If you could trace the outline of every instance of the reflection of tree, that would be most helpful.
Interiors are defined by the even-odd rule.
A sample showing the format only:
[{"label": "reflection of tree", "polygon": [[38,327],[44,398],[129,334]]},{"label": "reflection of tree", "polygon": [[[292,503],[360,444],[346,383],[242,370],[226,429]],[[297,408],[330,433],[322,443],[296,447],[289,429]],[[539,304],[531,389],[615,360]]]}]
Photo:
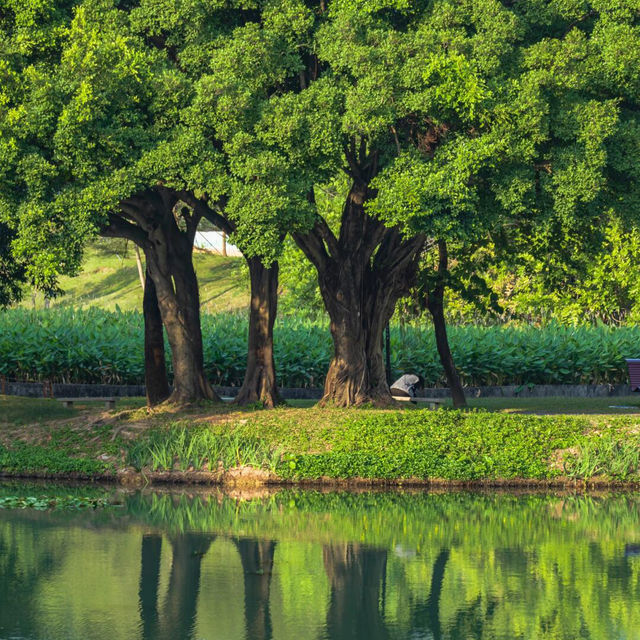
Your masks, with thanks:
[{"label": "reflection of tree", "polygon": [[366,638],[370,640],[382,640],[390,637],[380,610],[380,597],[386,576],[387,551],[368,548],[357,544],[349,544],[325,545],[323,549],[323,556],[325,568],[331,587],[330,603],[327,613],[327,636],[333,640],[342,640],[348,638]]},{"label": "reflection of tree", "polygon": [[213,538],[199,534],[185,533],[171,536],[172,562],[168,588],[160,617],[157,606],[161,545],[161,536],[144,536],[142,543],[141,574],[139,594],[143,636],[145,640],[157,639],[178,640],[188,640],[194,636],[202,557],[208,550]]},{"label": "reflection of tree", "polygon": [[157,605],[161,554],[162,536],[157,534],[143,535],[141,553],[141,572],[139,590],[140,611],[142,626],[142,636],[144,640],[153,638],[157,636],[158,614]]},{"label": "reflection of tree", "polygon": [[49,576],[62,562],[66,554],[66,547],[55,536],[47,535],[48,531],[34,518],[35,522],[29,522],[29,526],[22,526],[14,523],[10,520],[0,528],[0,636],[5,637],[36,637],[38,622],[36,616],[38,592],[38,584]]},{"label": "reflection of tree", "polygon": [[276,542],[268,540],[236,539],[235,543],[241,559],[244,575],[244,601],[246,625],[246,640],[269,640],[272,636],[272,628],[269,604],[271,579]]},{"label": "reflection of tree", "polygon": [[440,616],[440,602],[446,565],[448,561],[450,553],[448,549],[442,549],[439,553],[433,565],[429,594],[425,601],[420,601],[413,606],[411,625],[412,631],[419,631],[431,636],[435,640],[440,640],[442,637],[442,630]]},{"label": "reflection of tree", "polygon": [[458,609],[452,621],[443,629],[440,617],[440,603],[446,566],[451,552],[447,549],[441,549],[433,565],[429,593],[427,598],[412,604],[411,631],[419,636],[431,637],[435,640],[441,640],[445,635],[451,639],[464,638],[482,638],[485,623],[491,619],[497,604],[494,599],[489,599],[484,602],[487,610],[483,610],[483,597],[477,597],[473,601]]}]

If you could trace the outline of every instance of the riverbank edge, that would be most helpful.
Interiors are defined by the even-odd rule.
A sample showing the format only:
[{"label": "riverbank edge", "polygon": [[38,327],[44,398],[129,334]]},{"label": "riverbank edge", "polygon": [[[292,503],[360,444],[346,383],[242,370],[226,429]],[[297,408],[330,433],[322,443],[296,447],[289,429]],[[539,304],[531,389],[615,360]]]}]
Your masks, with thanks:
[{"label": "riverbank edge", "polygon": [[55,473],[46,471],[12,472],[0,472],[0,480],[50,480],[62,482],[81,482],[89,484],[105,484],[136,488],[173,485],[182,486],[206,486],[229,489],[250,488],[265,488],[284,489],[288,488],[341,490],[366,489],[399,489],[403,488],[424,489],[462,489],[481,490],[494,489],[499,490],[512,489],[589,491],[594,490],[640,490],[640,481],[619,481],[595,477],[588,480],[575,480],[565,477],[558,477],[547,479],[523,478],[495,478],[464,480],[454,480],[438,478],[336,478],[327,476],[316,478],[281,478],[275,474],[252,468],[255,473],[243,473],[249,468],[245,467],[230,470],[222,474],[210,472],[187,471],[157,472],[138,472],[131,470],[90,474],[74,472]]}]

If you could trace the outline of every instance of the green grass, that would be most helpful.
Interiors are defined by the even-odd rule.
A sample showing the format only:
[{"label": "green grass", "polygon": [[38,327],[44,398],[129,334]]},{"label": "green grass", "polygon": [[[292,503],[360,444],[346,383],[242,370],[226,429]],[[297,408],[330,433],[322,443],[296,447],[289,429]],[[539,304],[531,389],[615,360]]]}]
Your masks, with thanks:
[{"label": "green grass", "polygon": [[147,467],[154,471],[169,471],[177,468],[181,471],[193,470],[202,471],[217,471],[220,466],[225,470],[241,466],[249,466],[276,471],[280,455],[277,447],[269,447],[264,440],[255,435],[248,436],[236,431],[221,433],[217,433],[204,426],[189,428],[178,424],[167,428],[152,429],[140,439],[129,446],[126,457],[126,462],[137,470]]},{"label": "green grass", "polygon": [[[531,398],[506,397],[486,398],[479,398],[467,397],[469,408],[519,413],[589,415],[640,415],[640,394],[626,396],[593,398],[559,397]],[[310,408],[316,404],[317,400],[296,399],[287,401],[290,406],[300,408]],[[405,408],[411,410],[419,410],[424,406],[408,404]],[[451,399],[444,399],[443,407],[452,408]]]},{"label": "green grass", "polygon": [[0,396],[0,426],[9,425],[20,425],[59,419],[69,418],[73,415],[74,409],[66,408],[58,401],[50,399],[44,399],[20,398],[9,396]]},{"label": "green grass", "polygon": [[[60,284],[65,294],[51,302],[51,306],[92,306],[113,311],[118,307],[123,310],[139,310],[142,306],[142,291],[137,268],[134,249],[130,243],[126,245],[122,240],[98,240],[87,249],[82,269],[78,276],[61,278]],[[195,251],[194,263],[200,286],[201,309],[212,313],[245,309],[248,304],[248,280],[241,268],[243,259],[226,257],[203,251]],[[27,295],[20,306],[33,308],[32,297]],[[44,302],[41,297],[36,299],[36,306],[42,309]]]},{"label": "green grass", "polygon": [[[0,397],[0,470],[17,473],[37,472],[98,474],[127,467],[157,471],[227,470],[242,465],[275,472],[282,477],[301,480],[321,477],[386,479],[507,480],[518,478],[541,480],[567,477],[578,480],[597,478],[614,481],[640,481],[640,415],[620,415],[619,410],[604,408],[609,399],[582,399],[575,414],[523,415],[539,412],[543,402],[555,412],[566,399],[508,399],[493,400],[493,410],[479,409],[463,412],[446,409],[437,411],[403,406],[398,409],[345,409],[296,406],[280,407],[274,410],[208,404],[178,413],[175,408],[160,407],[149,414],[139,398],[125,401],[118,411],[108,412],[91,403],[47,419],[34,420],[46,406],[55,407],[53,401]],[[615,403],[630,401],[619,397]]]}]

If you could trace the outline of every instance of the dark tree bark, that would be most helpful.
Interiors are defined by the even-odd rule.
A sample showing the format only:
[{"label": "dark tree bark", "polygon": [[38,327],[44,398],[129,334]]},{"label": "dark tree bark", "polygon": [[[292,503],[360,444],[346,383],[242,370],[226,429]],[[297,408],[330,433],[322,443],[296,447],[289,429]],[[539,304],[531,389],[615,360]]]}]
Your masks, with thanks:
[{"label": "dark tree bark", "polygon": [[366,638],[370,640],[386,640],[390,635],[380,609],[380,597],[385,583],[387,554],[386,550],[370,549],[357,544],[347,544],[327,545],[323,546],[323,557],[325,569],[331,588],[330,602],[327,613],[327,638],[339,640],[345,638]]},{"label": "dark tree bark", "polygon": [[270,611],[270,588],[276,542],[268,540],[260,540],[240,539],[235,541],[241,560],[244,573],[244,600],[247,640],[270,640],[272,636],[272,627]]},{"label": "dark tree bark", "polygon": [[145,378],[147,401],[149,408],[166,400],[171,395],[167,376],[162,319],[159,308],[155,285],[147,268],[145,276],[145,284],[143,300],[143,310],[145,329]]},{"label": "dark tree bark", "polygon": [[419,257],[426,241],[421,235],[406,240],[398,229],[385,227],[382,223],[366,213],[365,203],[375,195],[368,184],[375,175],[375,157],[364,167],[359,167],[344,206],[339,237],[335,236],[324,220],[319,218],[314,228],[306,234],[294,233],[294,239],[317,270],[320,289],[329,318],[334,347],[334,353],[326,379],[322,403],[346,406],[365,404],[388,405],[393,403],[386,377],[382,347],[384,329],[393,314],[398,299],[408,293],[417,273]]},{"label": "dark tree bark", "polygon": [[[269,409],[283,402],[277,387],[273,349],[273,329],[277,313],[277,297],[279,266],[276,262],[270,268],[265,267],[260,256],[246,258],[249,267],[251,288],[247,366],[242,386],[235,401],[239,406],[259,402]],[[199,211],[201,215],[228,235],[235,231],[235,224],[219,211],[214,210],[201,201],[193,200],[194,210]]]},{"label": "dark tree bark", "polygon": [[[203,399],[220,400],[205,377],[201,327],[200,322],[200,303],[198,285],[192,259],[194,236],[202,214],[190,206],[191,195],[158,186],[120,203],[121,215],[109,214],[109,224],[103,231],[104,235],[123,237],[130,239],[143,249],[149,271],[156,288],[158,304],[171,349],[173,368],[173,391],[168,401],[180,405],[193,403]],[[185,201],[190,207],[184,206]]]},{"label": "dark tree bark", "polygon": [[236,399],[236,403],[242,405],[258,402],[270,409],[283,402],[277,388],[273,346],[273,330],[277,312],[278,280],[279,265],[275,263],[266,268],[259,257],[247,258],[250,273],[251,289],[247,367],[243,384]]},{"label": "dark tree bark", "polygon": [[427,294],[427,306],[432,316],[434,327],[437,348],[451,394],[454,407],[459,408],[467,406],[465,395],[453,358],[449,345],[444,312],[444,304],[445,278],[448,268],[448,254],[446,242],[441,239],[438,243],[439,254],[438,273],[438,284]]},{"label": "dark tree bark", "polygon": [[139,589],[139,598],[143,640],[152,640],[157,637],[158,621],[158,595],[162,539],[161,535],[153,534],[143,535],[141,550],[141,571]]}]

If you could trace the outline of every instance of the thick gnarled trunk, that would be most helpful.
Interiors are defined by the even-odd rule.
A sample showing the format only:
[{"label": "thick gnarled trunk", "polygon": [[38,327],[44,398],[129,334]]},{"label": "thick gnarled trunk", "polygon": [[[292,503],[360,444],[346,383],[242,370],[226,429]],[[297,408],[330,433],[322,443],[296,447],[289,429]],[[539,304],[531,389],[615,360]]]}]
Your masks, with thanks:
[{"label": "thick gnarled trunk", "polygon": [[166,400],[171,395],[167,376],[162,319],[159,309],[155,285],[147,269],[145,276],[145,284],[143,300],[143,311],[145,330],[145,379],[147,402],[148,406],[152,407]]},{"label": "thick gnarled trunk", "polygon": [[277,312],[278,262],[266,268],[259,257],[247,258],[250,273],[251,291],[247,367],[243,383],[235,402],[241,405],[259,403],[271,409],[282,402],[277,386],[273,346],[273,330]]},{"label": "thick gnarled trunk", "polygon": [[168,402],[179,404],[188,404],[202,399],[215,400],[219,398],[205,377],[202,337],[200,321],[200,304],[197,280],[191,260],[168,260],[168,270],[151,251],[147,257],[158,292],[158,302],[171,350],[173,369],[173,390]]},{"label": "thick gnarled trunk", "polygon": [[386,376],[382,347],[383,330],[394,311],[396,296],[380,300],[378,295],[384,292],[382,284],[368,269],[362,269],[362,265],[355,264],[347,257],[339,267],[337,277],[333,274],[325,274],[321,279],[321,289],[330,318],[330,326],[334,347],[334,353],[325,382],[323,402],[344,406],[372,403],[378,405],[390,404],[392,400]]},{"label": "thick gnarled trunk", "polygon": [[454,407],[458,408],[467,407],[465,394],[452,355],[449,344],[444,313],[444,278],[448,269],[448,254],[446,242],[442,240],[438,242],[439,256],[438,274],[441,281],[428,293],[427,306],[432,316],[438,353],[450,390]]},{"label": "thick gnarled trunk", "polygon": [[171,348],[173,371],[173,390],[167,401],[181,405],[190,404],[204,399],[220,400],[205,376],[201,327],[200,322],[200,305],[198,285],[192,259],[194,237],[201,215],[195,208],[184,206],[185,199],[191,201],[191,195],[169,189],[161,186],[157,186],[120,202],[121,214],[109,213],[109,223],[103,230],[103,235],[129,238],[144,250],[148,270],[156,288],[158,306]]},{"label": "thick gnarled trunk", "polygon": [[365,181],[353,181],[343,212],[340,234],[337,239],[322,218],[308,234],[293,234],[296,242],[317,269],[319,285],[325,306],[330,318],[334,352],[325,383],[322,403],[349,406],[370,403],[380,406],[394,403],[386,377],[382,346],[383,331],[392,316],[399,298],[407,294],[417,273],[419,255],[425,242],[423,237],[404,239],[398,229],[388,228],[365,212],[365,202],[374,195]]}]

